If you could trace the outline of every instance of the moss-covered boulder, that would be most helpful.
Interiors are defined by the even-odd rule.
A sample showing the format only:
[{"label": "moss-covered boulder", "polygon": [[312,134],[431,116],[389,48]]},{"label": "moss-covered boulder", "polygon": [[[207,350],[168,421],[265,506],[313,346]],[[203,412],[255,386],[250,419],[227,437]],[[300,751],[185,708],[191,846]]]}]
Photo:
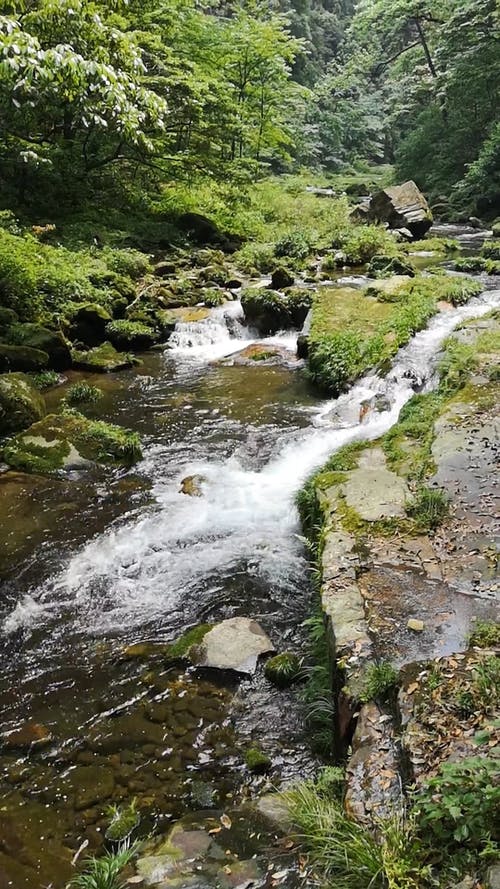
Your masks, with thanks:
[{"label": "moss-covered boulder", "polygon": [[101,343],[106,339],[105,330],[106,326],[112,319],[110,314],[103,306],[93,303],[86,303],[72,306],[68,314],[69,324],[69,335],[70,339],[84,345],[92,347]]},{"label": "moss-covered boulder", "polygon": [[481,255],[486,259],[500,261],[500,240],[496,241],[486,241],[483,246],[481,250]]},{"label": "moss-covered boulder", "polygon": [[106,373],[119,371],[131,367],[136,363],[136,359],[131,355],[127,353],[118,352],[110,342],[105,342],[100,345],[87,351],[73,350],[72,355],[74,366],[79,369],[99,373]]},{"label": "moss-covered boulder", "polygon": [[380,277],[384,278],[393,275],[403,275],[411,277],[415,276],[416,270],[412,262],[406,257],[378,253],[370,261],[367,268],[367,274],[372,277],[376,278]]},{"label": "moss-covered boulder", "polygon": [[33,424],[30,428],[5,442],[2,454],[4,461],[14,468],[25,472],[50,473],[59,470],[81,467],[90,462],[109,464],[132,465],[142,457],[140,441],[137,434],[118,426],[99,421],[91,420],[76,412],[69,412],[59,415],[51,414]]},{"label": "moss-covered boulder", "polygon": [[260,334],[264,336],[276,333],[279,329],[294,328],[298,329],[302,327],[312,302],[312,292],[299,288],[292,288],[285,294],[267,288],[248,288],[242,294],[241,301],[244,313],[249,324],[257,329]]},{"label": "moss-covered boulder", "polygon": [[289,270],[282,266],[280,266],[273,271],[271,278],[271,286],[273,289],[280,290],[290,287],[294,284],[294,276]]},{"label": "moss-covered boulder", "polygon": [[143,323],[126,320],[116,320],[107,324],[105,330],[107,339],[118,349],[129,350],[147,350],[156,342],[158,338],[157,334],[153,328]]},{"label": "moss-covered boulder", "polygon": [[68,342],[60,331],[51,330],[41,325],[34,323],[16,323],[9,327],[5,339],[10,345],[22,346],[46,353],[51,367],[57,370],[63,370],[71,366],[71,354]]},{"label": "moss-covered boulder", "polygon": [[49,357],[47,353],[38,349],[34,349],[27,346],[18,346],[5,343],[0,343],[0,372],[11,371],[24,371],[29,372],[38,371],[46,368],[49,362]]},{"label": "moss-covered boulder", "polygon": [[245,753],[245,763],[248,769],[255,774],[262,774],[270,770],[272,763],[270,757],[257,746],[250,746]]},{"label": "moss-covered boulder", "polygon": [[42,418],[45,413],[45,404],[41,395],[33,386],[30,379],[21,373],[9,373],[0,376],[0,436],[10,434],[26,428]]}]

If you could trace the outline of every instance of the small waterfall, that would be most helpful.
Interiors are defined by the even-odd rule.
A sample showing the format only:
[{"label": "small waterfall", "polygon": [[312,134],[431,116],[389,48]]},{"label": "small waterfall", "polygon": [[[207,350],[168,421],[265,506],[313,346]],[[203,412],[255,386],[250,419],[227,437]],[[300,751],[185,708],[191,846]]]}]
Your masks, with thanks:
[{"label": "small waterfall", "polygon": [[213,360],[232,353],[242,347],[241,340],[251,340],[250,330],[244,326],[244,316],[240,301],[234,301],[213,309],[207,317],[199,321],[178,322],[168,344],[168,351],[173,351],[175,355],[196,360],[202,359]]},{"label": "small waterfall", "polygon": [[[435,360],[443,341],[459,323],[469,318],[479,317],[500,304],[500,289],[471,301],[467,306],[441,313],[397,355],[390,373],[384,378],[369,373],[340,398],[323,403],[314,413],[310,426],[287,436],[279,429],[269,432],[274,436],[273,457],[259,470],[246,468],[234,454],[225,460],[210,459],[209,455],[180,468],[176,479],[167,473],[153,448],[144,464],[154,482],[155,508],[95,538],[71,558],[64,572],[35,594],[37,609],[31,596],[13,613],[4,628],[8,631],[23,625],[45,624],[69,611],[76,632],[100,633],[165,621],[170,613],[211,594],[215,597],[242,570],[274,590],[282,589],[284,602],[302,580],[305,567],[294,497],[310,473],[322,465],[328,456],[349,442],[376,439],[396,424],[400,411],[416,389],[427,391],[435,386]],[[197,343],[187,346],[188,330],[181,326],[174,350],[183,357],[188,351],[192,360],[205,361],[209,355],[226,354],[242,343],[230,332],[225,307],[197,326]],[[202,476],[203,497],[188,497],[179,492],[180,479],[189,473]],[[362,404],[378,397],[381,408],[363,415]],[[235,303],[230,308],[230,321],[240,324],[239,306]]]}]

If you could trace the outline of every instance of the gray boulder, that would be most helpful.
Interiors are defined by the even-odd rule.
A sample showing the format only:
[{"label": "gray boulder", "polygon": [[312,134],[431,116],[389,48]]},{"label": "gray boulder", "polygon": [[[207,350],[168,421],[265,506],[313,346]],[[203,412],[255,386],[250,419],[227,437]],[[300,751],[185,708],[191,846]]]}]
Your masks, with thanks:
[{"label": "gray boulder", "polygon": [[242,617],[235,617],[223,621],[211,629],[204,637],[201,643],[191,650],[190,655],[194,663],[198,666],[234,671],[251,675],[255,672],[258,660],[261,655],[273,652],[274,648],[271,641],[257,622],[251,619]]},{"label": "gray boulder", "polygon": [[399,229],[404,228],[409,230],[415,239],[423,238],[433,222],[432,212],[424,196],[413,181],[409,180],[401,185],[385,188],[372,196],[369,207],[369,216],[370,220],[388,224],[391,229]]}]

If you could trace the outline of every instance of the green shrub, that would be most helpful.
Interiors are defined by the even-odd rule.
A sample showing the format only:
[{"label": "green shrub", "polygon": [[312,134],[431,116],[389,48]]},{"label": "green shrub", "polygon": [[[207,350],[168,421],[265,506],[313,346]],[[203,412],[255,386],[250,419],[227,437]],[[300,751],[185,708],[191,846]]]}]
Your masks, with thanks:
[{"label": "green shrub", "polygon": [[304,261],[314,251],[318,236],[317,233],[306,229],[294,229],[286,233],[276,242],[274,252],[277,258],[288,257],[300,261]]},{"label": "green shrub", "polygon": [[359,334],[347,332],[336,332],[329,336],[325,335],[310,344],[308,359],[308,373],[311,379],[323,393],[336,396],[346,389],[348,385],[357,376],[361,363],[361,338]]},{"label": "green shrub", "polygon": [[500,837],[497,816],[500,806],[500,786],[498,780],[498,760],[494,758],[488,759],[477,756],[460,761],[443,763],[436,777],[427,780],[415,798],[414,802],[420,833],[427,844],[432,848],[452,850],[464,846],[480,849],[486,845],[491,837],[497,841]]},{"label": "green shrub", "polygon": [[96,386],[83,382],[77,382],[69,387],[64,400],[69,405],[75,405],[83,403],[96,403],[102,396],[102,391]]},{"label": "green shrub", "polygon": [[226,300],[224,293],[214,288],[215,289],[207,289],[203,291],[203,302],[206,307],[210,308],[214,308],[223,304]]},{"label": "green shrub", "polygon": [[233,258],[236,265],[243,272],[249,274],[256,272],[260,272],[264,274],[270,273],[274,267],[275,263],[274,245],[251,242],[246,244],[239,250],[235,253]]},{"label": "green shrub", "polygon": [[351,265],[359,265],[367,263],[377,254],[395,254],[397,250],[397,245],[392,235],[385,229],[380,226],[372,225],[364,225],[350,228],[334,245],[343,250],[347,257],[347,263]]},{"label": "green shrub", "polygon": [[387,254],[377,253],[372,258],[368,264],[367,269],[367,275],[376,278],[383,278],[395,275],[406,275],[411,277],[415,277],[416,271],[414,265],[407,257],[386,255]]},{"label": "green shrub", "polygon": [[486,241],[483,246],[481,250],[481,254],[485,259],[489,259],[497,261],[500,261],[500,241]]},{"label": "green shrub", "polygon": [[415,522],[417,526],[423,530],[435,530],[443,521],[449,511],[449,499],[445,492],[441,489],[422,486],[417,491],[413,499],[406,507],[406,512]]},{"label": "green shrub", "polygon": [[155,331],[149,326],[138,321],[122,320],[117,320],[107,323],[105,330],[106,336],[117,349],[122,349],[126,350],[131,349],[148,349],[153,345],[157,338]]},{"label": "green shrub", "polygon": [[383,701],[387,700],[397,687],[398,679],[398,672],[390,662],[379,662],[368,667],[362,681],[362,690],[360,696],[361,702],[376,701]]},{"label": "green shrub", "polygon": [[108,267],[108,268],[122,276],[127,276],[135,280],[145,275],[151,268],[150,257],[142,252],[132,249],[116,249],[106,248],[102,251],[102,255]]}]

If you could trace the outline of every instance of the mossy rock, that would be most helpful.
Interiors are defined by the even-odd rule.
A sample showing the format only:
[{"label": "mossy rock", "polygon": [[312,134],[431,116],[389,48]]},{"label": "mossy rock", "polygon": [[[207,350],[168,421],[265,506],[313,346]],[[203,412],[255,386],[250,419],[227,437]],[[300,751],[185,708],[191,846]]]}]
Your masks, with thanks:
[{"label": "mossy rock", "polygon": [[271,278],[271,287],[276,290],[281,290],[293,286],[294,282],[294,276],[289,270],[282,266],[280,266],[273,271]]},{"label": "mossy rock", "polygon": [[21,371],[32,372],[41,370],[47,367],[49,360],[48,354],[44,351],[26,346],[19,346],[0,343],[0,371]]},{"label": "mossy rock", "polygon": [[32,425],[29,429],[9,440],[5,445],[3,451],[3,458],[10,466],[21,471],[41,473],[51,473],[58,470],[78,467],[90,462],[124,465],[128,466],[138,461],[142,455],[140,441],[137,434],[121,427],[100,421],[90,420],[75,411],[59,415],[51,414]]},{"label": "mossy rock", "polygon": [[18,322],[19,319],[17,314],[14,310],[0,306],[0,330],[3,331],[7,329],[12,325]]},{"label": "mossy rock", "polygon": [[486,241],[483,246],[481,250],[481,254],[484,258],[496,261],[500,261],[500,240],[498,241]]},{"label": "mossy rock", "polygon": [[148,350],[157,340],[157,334],[153,329],[145,324],[128,320],[118,320],[110,322],[106,326],[105,331],[107,339],[118,349],[123,350]]},{"label": "mossy rock", "polygon": [[105,333],[106,326],[112,319],[110,313],[102,306],[96,303],[86,303],[78,305],[73,305],[67,314],[70,322],[69,333],[70,339],[91,347],[95,346],[103,342],[106,338]]},{"label": "mossy rock", "polygon": [[118,371],[132,367],[136,362],[134,356],[126,353],[118,352],[110,342],[105,342],[100,345],[87,351],[72,350],[73,363],[76,368],[98,373],[106,373]]},{"label": "mossy rock", "polygon": [[16,323],[9,328],[5,337],[10,345],[23,346],[46,353],[51,367],[57,370],[63,370],[71,366],[71,354],[69,345],[61,332],[52,330],[35,323]]},{"label": "mossy rock", "polygon": [[299,658],[294,654],[290,652],[284,652],[271,658],[266,662],[264,670],[267,679],[280,688],[284,688],[289,686],[298,679],[301,673],[301,663]]},{"label": "mossy rock", "polygon": [[248,288],[242,293],[241,301],[244,313],[249,324],[257,329],[260,334],[264,336],[276,333],[281,329],[294,328],[298,329],[302,327],[312,302],[312,292],[298,288],[294,288],[285,294],[267,288]]},{"label": "mossy rock", "polygon": [[372,277],[380,277],[384,278],[393,275],[403,275],[411,277],[415,276],[416,270],[412,262],[407,258],[399,256],[393,256],[385,254],[376,254],[370,261],[367,267],[367,274]]},{"label": "mossy rock", "polygon": [[255,774],[262,774],[270,770],[272,763],[270,757],[259,748],[256,746],[251,746],[245,753],[245,762],[249,770]]},{"label": "mossy rock", "polygon": [[166,648],[166,655],[168,660],[176,661],[177,659],[191,661],[190,655],[193,649],[197,647],[201,643],[208,632],[213,629],[214,624],[201,624],[184,633]]},{"label": "mossy rock", "polygon": [[10,434],[26,428],[37,421],[41,420],[45,413],[45,402],[28,377],[21,373],[8,373],[0,376],[0,435]]}]

